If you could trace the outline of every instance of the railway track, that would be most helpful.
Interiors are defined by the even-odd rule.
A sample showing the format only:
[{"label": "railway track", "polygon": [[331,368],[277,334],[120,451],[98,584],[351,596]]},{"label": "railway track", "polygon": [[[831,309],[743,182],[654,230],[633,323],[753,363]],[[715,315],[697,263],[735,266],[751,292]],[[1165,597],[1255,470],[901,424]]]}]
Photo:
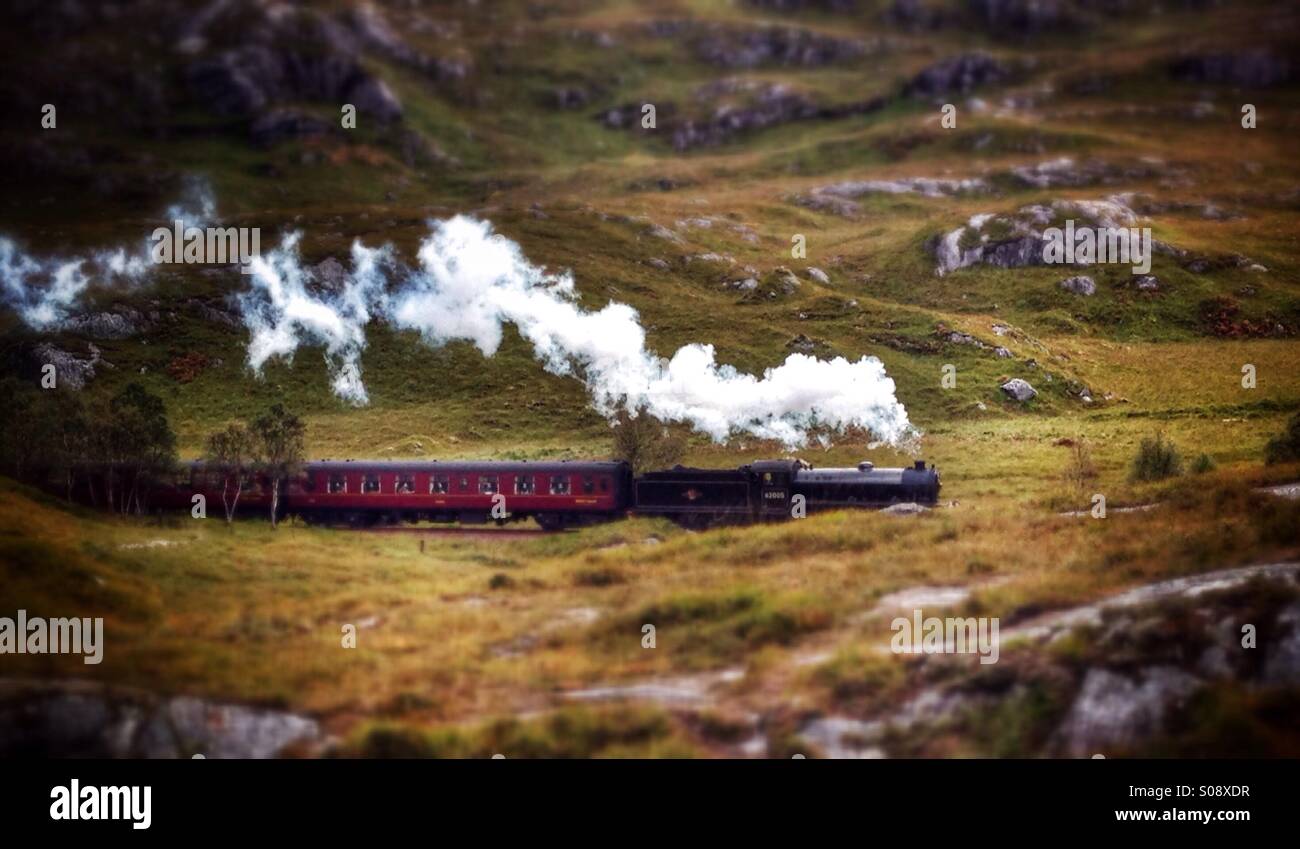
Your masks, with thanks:
[{"label": "railway track", "polygon": [[354,527],[344,524],[324,526],[332,529],[351,530],[363,533],[403,535],[436,538],[482,539],[503,540],[538,537],[565,531],[549,531],[538,528],[504,528],[454,527],[444,528],[387,526],[365,527]]}]

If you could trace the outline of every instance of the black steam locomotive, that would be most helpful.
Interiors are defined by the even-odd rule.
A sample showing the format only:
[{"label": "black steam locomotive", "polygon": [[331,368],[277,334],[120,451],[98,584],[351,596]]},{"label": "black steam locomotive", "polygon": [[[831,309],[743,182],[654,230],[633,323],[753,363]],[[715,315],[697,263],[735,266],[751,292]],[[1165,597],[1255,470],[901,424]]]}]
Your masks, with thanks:
[{"label": "black steam locomotive", "polygon": [[912,468],[877,469],[869,461],[852,468],[815,469],[800,460],[759,461],[730,471],[679,467],[669,470],[646,473],[634,480],[634,512],[644,515],[666,515],[687,526],[706,526],[717,523],[783,520],[819,511],[850,508],[878,508],[909,501],[930,506],[938,502],[940,476],[933,466],[927,469],[923,461],[916,461]]}]

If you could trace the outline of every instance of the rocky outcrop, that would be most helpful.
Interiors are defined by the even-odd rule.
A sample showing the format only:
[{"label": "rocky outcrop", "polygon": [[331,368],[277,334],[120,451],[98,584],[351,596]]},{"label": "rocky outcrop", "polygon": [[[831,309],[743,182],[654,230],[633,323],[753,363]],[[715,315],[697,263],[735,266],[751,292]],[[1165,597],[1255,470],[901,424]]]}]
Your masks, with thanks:
[{"label": "rocky outcrop", "polygon": [[1019,187],[1043,189],[1080,187],[1145,180],[1165,175],[1168,170],[1163,163],[1152,159],[1144,159],[1123,163],[1094,159],[1077,162],[1068,156],[1029,165],[1017,166],[1010,169],[1006,176],[1009,181]]},{"label": "rocky outcrop", "polygon": [[[251,6],[241,7],[240,14],[247,16],[239,30],[242,37],[225,47],[204,51],[185,69],[189,86],[200,105],[220,115],[243,118],[263,116],[262,137],[268,133],[266,110],[287,102],[323,102],[335,106],[351,102],[361,117],[387,124],[402,118],[401,104],[385,83],[361,65],[360,52],[368,48],[393,56],[398,61],[419,63],[414,52],[400,46],[400,42],[380,24],[376,11],[353,10],[347,24],[316,10]],[[288,128],[301,127],[301,122],[288,124],[281,113],[277,123]]]},{"label": "rocky outcrop", "polygon": [[1060,281],[1059,285],[1061,289],[1074,294],[1086,297],[1092,297],[1096,292],[1096,286],[1095,282],[1091,277],[1082,275],[1078,276],[1073,276]]},{"label": "rocky outcrop", "polygon": [[690,52],[700,61],[720,68],[745,70],[762,67],[817,67],[852,61],[867,53],[868,45],[859,40],[837,37],[798,26],[765,24],[755,25],[701,21],[685,19],[659,19],[635,26],[638,32],[654,38],[662,38],[685,44]]},{"label": "rocky outcrop", "polygon": [[817,67],[851,60],[865,53],[865,45],[858,41],[832,37],[801,28],[784,26],[742,27],[709,26],[694,39],[693,51],[701,61],[719,67],[731,69],[747,69],[765,66]]},{"label": "rocky outcrop", "polygon": [[[809,208],[845,216],[856,215],[860,209],[854,199],[873,194],[911,194],[932,198],[994,193],[998,189],[1006,190],[1068,188],[1116,184],[1167,176],[1172,172],[1164,163],[1153,159],[1143,159],[1132,162],[1114,162],[1098,159],[1091,159],[1079,162],[1068,156],[1015,167],[983,177],[951,178],[915,177],[848,181],[817,187],[805,194],[793,196],[792,201]],[[1118,197],[1134,199],[1147,197],[1129,193]]]},{"label": "rocky outcrop", "polygon": [[341,54],[308,55],[291,52],[278,53],[271,46],[251,44],[232,49],[195,63],[188,69],[188,79],[197,99],[217,114],[236,117],[253,117],[280,100],[301,100],[354,104],[361,115],[386,123],[401,117],[400,105],[389,90],[360,66],[353,57]]},{"label": "rocky outcrop", "polygon": [[646,102],[631,102],[603,110],[594,117],[608,129],[624,129],[653,131],[658,129],[658,125],[671,122],[677,111],[677,105],[670,101],[654,101],[656,128],[643,128],[642,124]]},{"label": "rocky outcrop", "polygon": [[935,239],[930,247],[937,261],[936,274],[941,277],[955,270],[981,263],[1006,268],[1016,268],[1043,263],[1043,230],[1055,221],[1071,219],[1078,225],[1112,228],[1132,226],[1138,218],[1117,196],[1102,200],[1057,200],[1048,205],[1036,204],[1023,207],[1010,215],[985,213],[972,216],[966,224]]},{"label": "rocky outcrop", "polygon": [[118,340],[131,337],[147,329],[150,323],[146,316],[132,308],[119,306],[110,311],[95,312],[71,316],[59,323],[59,330],[97,339]]},{"label": "rocky outcrop", "polygon": [[434,165],[446,167],[457,167],[461,164],[457,158],[448,154],[434,142],[422,134],[410,128],[399,128],[397,132],[397,143],[404,163],[410,167],[418,167],[426,165]]},{"label": "rocky outcrop", "polygon": [[[949,654],[925,657],[909,682],[908,697],[863,715],[815,717],[800,727],[797,735],[815,747],[810,756],[840,757],[929,756],[951,753],[953,739],[964,740],[976,752],[1024,757],[1170,756],[1170,752],[1231,757],[1241,738],[1208,739],[1192,711],[1200,695],[1230,694],[1223,717],[1262,729],[1290,730],[1281,714],[1251,705],[1271,703],[1269,699],[1240,698],[1243,692],[1272,691],[1284,696],[1300,679],[1300,562],[1255,565],[1165,579],[1112,594],[1094,603],[1037,614],[1000,630],[1000,659],[995,665],[965,664]],[[887,619],[898,608],[955,606],[968,596],[942,587],[917,587],[882,598],[873,614]],[[991,715],[1011,716],[1019,740],[1008,753],[1005,735],[984,720]],[[1259,647],[1248,647],[1242,643],[1242,623],[1258,624]],[[1068,654],[1056,649],[1068,640]]]},{"label": "rocky outcrop", "polygon": [[811,96],[783,83],[747,80],[724,79],[700,87],[694,95],[697,100],[710,105],[706,115],[698,117],[685,117],[674,122],[670,128],[673,147],[680,151],[721,144],[739,135],[793,122],[817,119],[832,119],[873,111],[883,106],[883,100],[861,101],[832,106],[819,105]]},{"label": "rocky outcrop", "polygon": [[346,101],[356,107],[358,114],[369,117],[383,124],[387,124],[402,119],[403,109],[400,101],[384,81],[364,73],[353,81],[345,94]]},{"label": "rocky outcrop", "polygon": [[97,366],[112,368],[111,364],[103,360],[99,348],[92,343],[88,344],[88,356],[81,357],[47,343],[40,343],[31,350],[30,357],[38,369],[48,364],[55,366],[56,387],[78,391],[84,388],[87,383],[95,377]]},{"label": "rocky outcrop", "polygon": [[888,24],[911,31],[935,30],[947,24],[951,18],[947,8],[922,0],[893,0],[883,16],[883,20]]},{"label": "rocky outcrop", "polygon": [[861,208],[857,202],[835,195],[827,193],[814,192],[807,194],[795,195],[790,199],[795,203],[818,212],[845,217],[852,217],[857,215]]},{"label": "rocky outcrop", "polygon": [[345,286],[349,276],[346,267],[334,257],[328,257],[312,267],[313,283],[324,291],[335,294],[341,292]]},{"label": "rocky outcrop", "polygon": [[324,135],[331,130],[331,125],[316,117],[297,109],[289,108],[272,108],[255,118],[249,128],[250,137],[253,143],[260,147],[272,147],[280,142]]},{"label": "rocky outcrop", "polygon": [[1011,76],[1007,67],[987,53],[973,52],[944,59],[922,70],[906,86],[905,93],[918,96],[933,96],[955,94],[966,94],[979,87],[1002,82]]},{"label": "rocky outcrop", "polygon": [[992,352],[997,358],[1013,358],[1015,354],[1006,347],[991,345],[970,334],[959,331],[951,330],[940,324],[934,335],[944,342],[956,345],[969,346],[981,351]]},{"label": "rocky outcrop", "polygon": [[1144,216],[1179,214],[1191,214],[1207,220],[1229,220],[1242,217],[1240,211],[1227,207],[1223,201],[1156,198],[1146,193],[1134,192],[1125,192],[1116,196],[1137,213]]},{"label": "rocky outcrop", "polygon": [[[1262,678],[1268,685],[1283,686],[1294,686],[1300,683],[1300,601],[1291,604],[1280,612],[1276,620],[1276,629],[1284,636],[1271,645],[1262,670]],[[1296,498],[1293,494],[1287,497]]]},{"label": "rocky outcrop", "polygon": [[793,352],[811,355],[815,354],[819,348],[819,343],[811,338],[804,334],[799,334],[787,341],[785,348]]},{"label": "rocky outcrop", "polygon": [[788,296],[794,294],[802,285],[800,280],[790,269],[783,267],[778,267],[763,278],[769,289],[769,295],[781,295]]},{"label": "rocky outcrop", "polygon": [[1082,757],[1130,747],[1163,731],[1167,716],[1182,706],[1201,683],[1197,678],[1174,667],[1160,666],[1144,670],[1132,677],[1105,669],[1090,669],[1078,694],[1057,734],[1055,746],[1069,756]]},{"label": "rocky outcrop", "polygon": [[342,12],[341,20],[355,39],[356,47],[382,56],[394,62],[412,68],[440,81],[446,82],[464,80],[473,70],[472,62],[466,57],[432,56],[424,53],[410,46],[387,20],[379,6],[369,3]]},{"label": "rocky outcrop", "polygon": [[219,704],[192,697],[160,698],[144,692],[79,681],[43,682],[0,680],[0,757],[159,758],[188,758],[199,754],[207,758],[265,759],[288,754],[315,754],[325,740],[315,720],[284,712],[233,704]]},{"label": "rocky outcrop", "polygon": [[990,34],[1000,38],[1015,39],[1068,29],[1077,30],[1085,21],[1071,9],[1064,0],[969,0],[969,8],[976,19]]},{"label": "rocky outcrop", "polygon": [[890,180],[867,180],[847,181],[814,188],[809,193],[795,196],[792,201],[808,208],[844,216],[853,216],[861,209],[854,199],[873,194],[914,194],[929,198],[981,193],[989,189],[988,182],[979,178],[956,179],[921,177],[909,177]]},{"label": "rocky outcrop", "polygon": [[1037,391],[1025,380],[1018,378],[1014,378],[1002,384],[1000,388],[1010,398],[1022,403],[1028,402],[1037,396]]},{"label": "rocky outcrop", "polygon": [[609,128],[667,135],[676,150],[681,151],[723,144],[740,135],[798,121],[834,119],[874,111],[885,105],[883,98],[829,105],[822,105],[810,95],[784,83],[728,78],[705,84],[696,89],[688,107],[670,101],[655,103],[656,128],[642,127],[644,103],[633,102],[601,111],[594,117]]},{"label": "rocky outcrop", "polygon": [[225,326],[232,329],[242,327],[242,322],[237,315],[221,306],[193,297],[185,302],[186,307],[201,319],[208,322]]},{"label": "rocky outcrop", "polygon": [[1171,76],[1181,81],[1205,84],[1220,84],[1238,86],[1246,88],[1263,88],[1284,84],[1297,78],[1293,61],[1264,49],[1255,49],[1239,52],[1232,52],[1184,55],[1171,62],[1168,67]]},{"label": "rocky outcrop", "polygon": [[[788,297],[799,291],[803,283],[788,267],[780,266],[760,274],[755,269],[747,267],[741,272],[744,276],[737,275],[723,283],[723,286],[741,294],[746,301],[771,300]],[[800,335],[791,340],[791,344],[800,345],[804,339],[813,344],[806,336]]]}]

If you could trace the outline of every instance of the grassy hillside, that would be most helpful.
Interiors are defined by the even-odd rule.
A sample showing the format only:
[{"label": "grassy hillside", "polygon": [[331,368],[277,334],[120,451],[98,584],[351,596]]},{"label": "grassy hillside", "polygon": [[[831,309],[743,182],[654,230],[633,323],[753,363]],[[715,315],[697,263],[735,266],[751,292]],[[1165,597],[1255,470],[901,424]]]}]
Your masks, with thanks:
[{"label": "grassy hillside", "polygon": [[[586,306],[621,300],[642,311],[653,349],[666,356],[687,342],[710,341],[723,361],[752,372],[778,364],[801,333],[823,354],[881,356],[914,420],[927,432],[961,419],[1001,416],[997,377],[1025,376],[1044,394],[1026,415],[1095,413],[1106,391],[1131,398],[1123,373],[1169,355],[1165,346],[1213,339],[1201,303],[1217,295],[1239,300],[1242,317],[1274,321],[1289,338],[1300,321],[1295,242],[1294,88],[1274,86],[1247,91],[1262,117],[1254,131],[1238,126],[1242,87],[1183,83],[1165,71],[1193,31],[1214,32],[1213,50],[1246,49],[1250,14],[1234,7],[1089,22],[1086,51],[1051,35],[1021,42],[956,26],[920,33],[888,24],[884,7],[843,18],[807,13],[784,17],[733,4],[580,4],[520,16],[516,29],[485,23],[482,10],[452,4],[439,15],[438,39],[412,18],[408,46],[468,67],[465,78],[440,82],[369,52],[364,61],[402,100],[402,127],[366,126],[263,148],[249,143],[243,123],[211,117],[164,69],[170,108],[150,116],[152,131],[93,123],[72,109],[41,143],[62,156],[88,150],[103,191],[77,191],[77,180],[23,182],[0,205],[0,230],[37,249],[78,250],[140,237],[167,200],[165,186],[128,202],[117,187],[139,181],[139,171],[205,176],[226,220],[274,231],[301,229],[305,259],[344,258],[351,239],[392,243],[410,257],[431,217],[475,211],[521,245],[532,262],[572,270]],[[244,332],[205,321],[181,306],[187,298],[217,298],[242,287],[239,278],[180,269],[137,292],[94,292],[99,305],[161,308],[166,318],[136,336],[99,345],[115,367],[91,391],[140,378],[165,396],[190,454],[206,430],[281,397],[312,416],[315,453],[337,455],[376,445],[406,454],[448,432],[490,452],[565,450],[573,423],[594,450],[602,432],[578,388],[542,373],[523,344],[512,343],[489,362],[464,345],[426,351],[411,334],[373,330],[363,362],[374,406],[356,411],[329,397],[317,355],[310,349],[256,381],[243,369]],[[1059,269],[973,267],[936,279],[925,241],[981,212],[1004,212],[1048,200],[1104,198],[1119,192],[1152,193],[1165,211],[1148,217],[1156,238],[1206,258],[1240,253],[1269,271],[1217,266],[1197,272],[1171,256],[1156,257],[1159,293],[1134,292],[1127,268],[1098,268],[1098,295],[1087,300],[1058,289]],[[742,86],[781,82],[825,104],[883,98],[885,108],[849,117],[790,121],[680,152],[664,132],[609,129],[596,117],[608,108],[643,100],[709,115],[699,89],[719,80]],[[841,62],[725,67],[701,58],[700,39],[778,25],[867,47]],[[914,177],[986,177],[998,189],[974,196],[866,195],[852,217],[809,209],[793,200],[827,184]],[[933,97],[904,95],[908,78],[943,57],[979,48],[1009,67],[1006,83]],[[1174,406],[1214,403],[1293,406],[1300,403],[1283,343],[1260,368],[1261,390],[1232,399],[1232,385],[1206,386]],[[1064,157],[1109,164],[1090,185],[1041,189],[998,181],[1011,169]],[[805,282],[793,296],[749,301],[722,283],[788,266]],[[1001,344],[989,331],[994,322],[1017,328],[1008,361],[936,339],[939,326]],[[1250,349],[1214,342],[1214,362],[1194,362],[1191,374],[1236,373]],[[442,160],[407,164],[398,149],[406,132],[443,151]],[[177,384],[165,367],[195,353],[211,364],[193,382]],[[1097,406],[1084,411],[1064,390],[1071,379],[1092,387]],[[152,47],[182,79],[184,59],[160,36]],[[941,128],[937,107],[945,99],[959,104],[957,129]],[[941,365],[956,364],[962,378],[953,392],[937,388]],[[556,107],[555,90],[582,91],[582,107]],[[17,368],[25,335],[9,322],[11,359]],[[107,24],[95,46],[115,56],[115,25]],[[659,36],[654,23],[688,21],[678,38]],[[1257,14],[1291,21],[1290,9],[1261,3]],[[707,252],[732,257],[733,266],[684,259]],[[807,237],[807,259],[790,258],[792,235]],[[681,242],[651,236],[652,223],[674,230]],[[523,422],[515,399],[541,400]],[[1043,386],[1029,360],[1053,373],[1053,386]],[[1197,212],[1206,203],[1232,214],[1221,220]],[[825,270],[829,285],[807,280],[806,267]],[[677,222],[716,221],[707,230]]]}]

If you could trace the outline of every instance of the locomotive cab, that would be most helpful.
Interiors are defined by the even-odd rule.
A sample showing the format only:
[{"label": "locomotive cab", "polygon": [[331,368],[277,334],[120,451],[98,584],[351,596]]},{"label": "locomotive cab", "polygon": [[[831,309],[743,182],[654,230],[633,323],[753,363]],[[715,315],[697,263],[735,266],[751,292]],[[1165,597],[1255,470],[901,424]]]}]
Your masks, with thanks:
[{"label": "locomotive cab", "polygon": [[804,465],[801,461],[763,461],[750,464],[749,470],[754,482],[752,489],[754,496],[753,510],[758,517],[764,519],[790,518],[794,477],[797,470]]}]

